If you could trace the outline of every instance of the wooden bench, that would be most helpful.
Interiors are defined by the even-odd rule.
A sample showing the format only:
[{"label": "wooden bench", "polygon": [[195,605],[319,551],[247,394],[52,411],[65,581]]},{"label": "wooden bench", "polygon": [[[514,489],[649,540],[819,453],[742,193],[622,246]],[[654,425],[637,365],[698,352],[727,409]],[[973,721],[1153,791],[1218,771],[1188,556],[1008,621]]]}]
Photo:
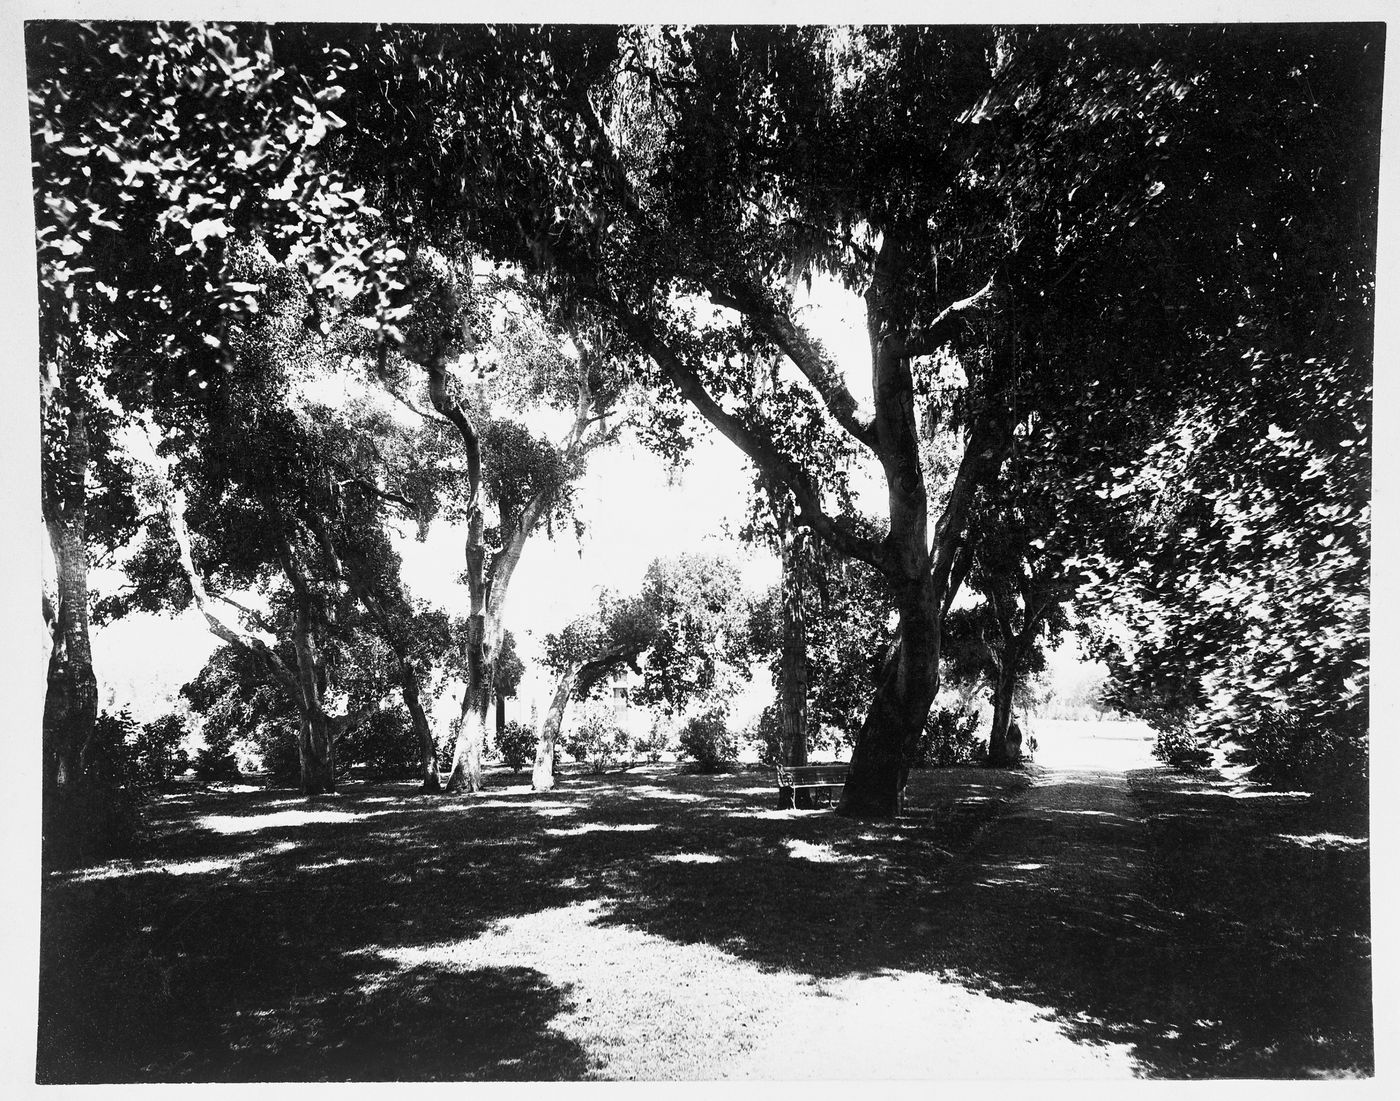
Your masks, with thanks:
[{"label": "wooden bench", "polygon": [[849,766],[845,764],[836,765],[776,766],[777,784],[779,795],[779,809],[794,808],[796,791],[802,789],[842,789],[844,785]]},{"label": "wooden bench", "polygon": [[[790,809],[794,807],[796,791],[800,789],[843,789],[849,769],[847,764],[832,765],[776,766],[777,785],[779,794],[779,809]],[[898,813],[903,814],[905,790],[902,784],[898,796]]]}]

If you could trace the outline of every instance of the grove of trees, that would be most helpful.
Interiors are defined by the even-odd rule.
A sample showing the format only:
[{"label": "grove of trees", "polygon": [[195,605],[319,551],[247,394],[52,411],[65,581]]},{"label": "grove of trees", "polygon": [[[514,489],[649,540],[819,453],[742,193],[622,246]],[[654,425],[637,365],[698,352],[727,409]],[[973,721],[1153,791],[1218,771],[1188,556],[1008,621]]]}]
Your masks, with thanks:
[{"label": "grove of trees", "polygon": [[[655,701],[678,707],[722,662],[773,661],[782,754],[797,763],[823,729],[851,729],[852,755],[840,815],[891,817],[949,662],[989,688],[991,764],[1012,763],[1013,691],[1060,632],[1084,630],[1113,670],[1114,702],[1191,745],[1228,744],[1277,777],[1301,766],[1321,784],[1364,783],[1367,756],[1370,395],[1383,27],[1365,24],[1078,27],[167,24],[34,22],[27,26],[40,317],[43,513],[57,580],[43,601],[51,644],[43,727],[45,834],[53,857],[91,847],[99,707],[90,636],[94,618],[196,606],[219,641],[223,670],[196,692],[206,712],[238,684],[263,692],[294,740],[304,794],[334,790],[336,745],[391,710],[412,741],[423,790],[479,791],[493,702],[506,688],[507,598],[525,545],[575,524],[574,493],[591,454],[624,438],[678,463],[703,430],[738,448],[756,478],[748,538],[779,555],[783,581],[757,621],[719,565],[683,555],[548,641],[557,690],[539,731],[534,786],[548,788],[563,708],[620,663],[636,666]],[[395,539],[440,524],[461,533],[464,603],[444,612],[404,584]],[[798,309],[813,280],[834,280],[863,303],[869,354],[839,363]],[[451,758],[441,779],[427,686],[459,683]],[[95,554],[117,555],[130,586],[93,604],[87,574]],[[877,494],[854,493],[854,471],[873,474]]]}]

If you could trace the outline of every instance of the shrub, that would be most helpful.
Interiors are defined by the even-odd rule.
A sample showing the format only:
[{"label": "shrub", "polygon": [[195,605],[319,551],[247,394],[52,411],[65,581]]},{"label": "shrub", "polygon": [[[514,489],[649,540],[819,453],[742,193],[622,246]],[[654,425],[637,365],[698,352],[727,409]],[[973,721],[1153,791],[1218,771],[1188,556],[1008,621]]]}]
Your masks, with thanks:
[{"label": "shrub", "polygon": [[1152,748],[1152,755],[1169,768],[1179,769],[1183,772],[1199,772],[1211,763],[1211,752],[1201,744],[1201,740],[1183,720],[1164,724],[1156,728],[1156,741]]},{"label": "shrub", "polygon": [[537,743],[535,732],[525,725],[514,720],[509,720],[495,738],[495,749],[506,766],[517,772],[534,760]]},{"label": "shrub", "polygon": [[356,765],[363,765],[377,778],[392,779],[415,776],[419,762],[419,747],[408,712],[403,706],[381,709],[355,729],[347,732],[336,742],[335,755],[337,772],[341,773]]},{"label": "shrub", "polygon": [[181,746],[189,734],[184,718],[175,714],[168,714],[145,724],[135,736],[134,744],[136,772],[139,782],[147,788],[166,789],[190,764],[190,757]]},{"label": "shrub", "polygon": [[194,767],[196,776],[202,780],[237,780],[241,774],[233,748],[234,738],[233,731],[222,724],[217,725],[206,722],[204,727],[205,747],[195,756]]},{"label": "shrub", "polygon": [[934,707],[930,712],[912,762],[913,766],[924,768],[974,764],[985,760],[987,755],[987,740],[976,738],[976,731],[980,721],[976,710],[965,703],[952,707]]},{"label": "shrub", "polygon": [[575,760],[586,764],[591,772],[600,772],[621,762],[631,751],[631,738],[617,721],[615,715],[604,705],[595,704],[582,706],[570,732],[562,741],[562,746]]},{"label": "shrub", "polygon": [[749,740],[756,748],[759,761],[770,767],[786,763],[787,757],[783,743],[781,725],[781,714],[779,705],[775,702],[768,705],[760,712],[750,729]]},{"label": "shrub", "polygon": [[680,752],[693,759],[699,771],[708,772],[726,771],[737,762],[739,749],[737,738],[728,729],[725,713],[721,709],[715,708],[691,718],[681,730],[679,741]]},{"label": "shrub", "polygon": [[86,770],[80,779],[65,784],[43,808],[43,855],[45,866],[68,866],[131,853],[137,848],[144,822],[145,792],[139,783],[136,743],[140,727],[125,709],[114,715],[103,711],[96,720]]},{"label": "shrub", "polygon": [[1232,761],[1252,766],[1251,779],[1274,786],[1297,787],[1329,797],[1364,800],[1368,771],[1365,711],[1358,709],[1330,722],[1309,721],[1294,711],[1270,710],[1262,712],[1256,722],[1235,730],[1233,740],[1237,745],[1227,754]]},{"label": "shrub", "polygon": [[669,721],[658,714],[654,719],[647,734],[636,737],[633,748],[635,752],[644,756],[652,763],[658,762],[663,754],[672,751],[675,747]]}]

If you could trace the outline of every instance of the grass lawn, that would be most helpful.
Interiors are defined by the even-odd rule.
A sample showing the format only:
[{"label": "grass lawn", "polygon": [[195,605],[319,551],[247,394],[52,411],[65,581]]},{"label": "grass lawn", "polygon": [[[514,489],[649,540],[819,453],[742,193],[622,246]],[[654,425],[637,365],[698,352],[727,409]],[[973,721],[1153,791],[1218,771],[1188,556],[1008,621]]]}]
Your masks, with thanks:
[{"label": "grass lawn", "polygon": [[[1149,844],[1135,894],[1159,916],[1155,924],[1079,922],[1050,896],[981,882],[982,857],[1024,797],[1029,774],[966,769],[914,773],[905,817],[896,824],[853,824],[824,811],[778,811],[768,771],[699,777],[663,765],[599,777],[568,774],[558,791],[536,795],[509,773],[491,774],[491,791],[473,798],[418,797],[410,785],[349,785],[341,795],[311,804],[286,791],[186,789],[156,804],[147,857],[48,876],[44,885],[38,1074],[41,1082],[1051,1076],[1226,1073],[1246,1064],[1277,1075],[1368,1066],[1369,1010],[1359,986],[1368,972],[1363,843],[1331,848],[1279,841],[1279,821],[1233,833],[1218,855],[1180,832],[1205,820],[1211,799],[1150,778],[1134,784]],[[1287,948],[1293,994],[1282,1005],[1269,985],[1214,997],[1212,1030],[1235,1045],[1216,1052],[1167,1037],[1209,988],[1257,974],[1264,951],[1243,929],[1262,925],[1253,883],[1278,868],[1294,878],[1268,896],[1267,944]],[[1246,1027],[1260,1012],[1251,990],[1274,999],[1261,1037]],[[1265,800],[1234,801],[1256,819]]]}]

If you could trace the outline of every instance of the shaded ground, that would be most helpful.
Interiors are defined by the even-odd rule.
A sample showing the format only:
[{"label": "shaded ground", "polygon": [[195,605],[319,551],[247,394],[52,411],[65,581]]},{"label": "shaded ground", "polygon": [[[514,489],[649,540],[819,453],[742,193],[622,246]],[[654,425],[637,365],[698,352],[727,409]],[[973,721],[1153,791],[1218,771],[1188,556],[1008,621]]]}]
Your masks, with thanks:
[{"label": "shaded ground", "polygon": [[900,823],[856,826],[824,811],[780,811],[767,773],[695,777],[661,769],[573,781],[545,796],[508,786],[476,799],[425,799],[406,786],[361,787],[312,806],[281,792],[186,793],[160,804],[149,859],[49,877],[44,889],[39,1078],[48,1082],[792,1077],[1275,1076],[1364,1071],[1371,1065],[1365,843],[1296,798],[1245,798],[1227,785],[1187,784],[1165,772],[1034,771],[1032,775],[969,770],[916,773]]}]

